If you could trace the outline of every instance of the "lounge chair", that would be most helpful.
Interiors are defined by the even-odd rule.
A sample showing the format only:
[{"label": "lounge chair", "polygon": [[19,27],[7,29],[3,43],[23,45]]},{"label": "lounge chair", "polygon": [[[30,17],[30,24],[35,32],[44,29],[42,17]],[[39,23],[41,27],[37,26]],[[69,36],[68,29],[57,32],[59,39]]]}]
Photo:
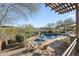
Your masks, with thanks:
[{"label": "lounge chair", "polygon": [[[54,41],[52,40],[47,40],[45,41],[35,49],[36,50],[32,52],[35,53],[39,53],[44,54],[45,53],[49,55],[52,55],[51,52],[55,52],[56,51],[52,48],[48,46]],[[54,53],[54,55],[55,55],[55,54]]]}]

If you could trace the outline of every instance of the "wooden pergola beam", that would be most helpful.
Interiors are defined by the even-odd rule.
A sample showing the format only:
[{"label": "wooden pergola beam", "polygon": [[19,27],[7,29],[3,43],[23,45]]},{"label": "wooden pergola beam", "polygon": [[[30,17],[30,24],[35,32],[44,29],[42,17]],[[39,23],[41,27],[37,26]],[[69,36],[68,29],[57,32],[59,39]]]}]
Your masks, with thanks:
[{"label": "wooden pergola beam", "polygon": [[66,11],[67,9],[64,8],[66,7],[65,4],[61,4],[62,8],[61,6],[60,9],[55,12],[58,12],[59,10],[59,13]]},{"label": "wooden pergola beam", "polygon": [[[65,7],[57,11],[61,14],[62,13],[64,13],[74,10],[76,8],[72,7],[75,5],[70,4],[69,4],[62,5]],[[62,12],[60,11],[63,10]]]},{"label": "wooden pergola beam", "polygon": [[59,12],[57,13],[61,14],[71,11],[75,9],[75,7],[74,3],[48,3],[47,6],[51,7],[52,10],[55,10],[55,12]]}]

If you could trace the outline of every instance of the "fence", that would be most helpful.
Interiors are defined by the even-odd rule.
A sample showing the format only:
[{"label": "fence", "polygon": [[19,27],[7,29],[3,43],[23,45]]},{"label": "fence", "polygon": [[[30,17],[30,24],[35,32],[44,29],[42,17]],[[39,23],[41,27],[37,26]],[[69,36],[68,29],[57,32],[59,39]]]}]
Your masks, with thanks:
[{"label": "fence", "polygon": [[76,48],[75,50],[77,42],[77,37],[71,44],[65,51],[62,55],[63,56],[69,56],[76,55]]}]

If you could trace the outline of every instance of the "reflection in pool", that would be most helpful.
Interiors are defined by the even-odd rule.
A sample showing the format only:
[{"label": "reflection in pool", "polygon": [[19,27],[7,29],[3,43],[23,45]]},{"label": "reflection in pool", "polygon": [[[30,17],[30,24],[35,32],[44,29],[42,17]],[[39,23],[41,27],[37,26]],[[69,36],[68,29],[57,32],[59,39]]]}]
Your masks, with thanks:
[{"label": "reflection in pool", "polygon": [[59,36],[60,35],[54,34],[50,34],[47,33],[40,35],[38,39],[34,40],[36,41],[34,42],[41,43],[46,40],[51,39],[53,39]]}]

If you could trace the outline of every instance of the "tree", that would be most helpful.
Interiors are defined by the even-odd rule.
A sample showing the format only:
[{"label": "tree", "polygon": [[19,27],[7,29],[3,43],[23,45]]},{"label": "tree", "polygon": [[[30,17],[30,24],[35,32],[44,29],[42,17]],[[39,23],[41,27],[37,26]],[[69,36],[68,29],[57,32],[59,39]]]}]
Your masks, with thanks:
[{"label": "tree", "polygon": [[36,29],[33,25],[29,24],[28,25],[24,25],[23,29],[27,32],[35,32],[36,30]]},{"label": "tree", "polygon": [[[6,23],[11,24],[13,23],[14,25],[15,21],[19,20],[18,18],[21,17],[25,18],[26,21],[29,16],[32,16],[33,13],[38,13],[36,12],[40,9],[39,8],[38,4],[28,3],[0,3],[0,25],[1,25]],[[16,19],[17,19],[18,20],[16,20]]]},{"label": "tree", "polygon": [[64,25],[63,21],[61,20],[60,20],[56,23],[58,28],[59,27],[60,27]]},{"label": "tree", "polygon": [[71,25],[75,23],[72,19],[73,18],[69,18],[64,21],[65,26]]},{"label": "tree", "polygon": [[55,23],[50,23],[46,25],[45,28],[50,28],[48,29],[52,28],[55,28]]}]

